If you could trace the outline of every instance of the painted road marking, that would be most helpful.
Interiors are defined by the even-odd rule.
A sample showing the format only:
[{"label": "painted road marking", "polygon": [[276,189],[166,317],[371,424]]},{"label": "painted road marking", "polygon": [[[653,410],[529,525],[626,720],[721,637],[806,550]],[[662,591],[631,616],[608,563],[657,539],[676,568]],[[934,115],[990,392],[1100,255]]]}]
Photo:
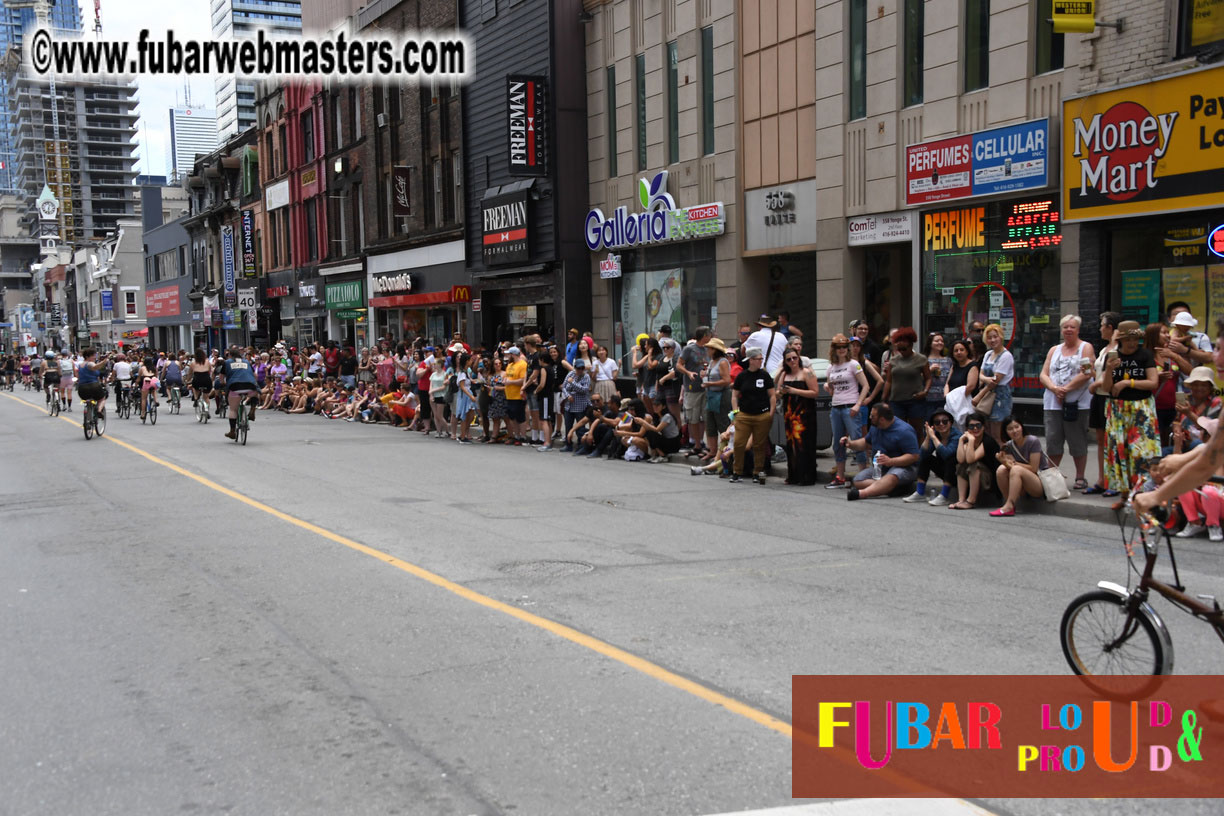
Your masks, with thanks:
[{"label": "painted road marking", "polygon": [[[517,619],[618,662],[654,679],[793,739],[791,724],[717,691],[666,669],[646,659],[568,626],[499,601],[451,581],[431,571],[293,516],[158,457],[119,439],[104,434],[101,438],[217,492],[285,522],[383,562],[469,601]],[[931,792],[925,784],[884,768],[880,773],[916,793]],[[829,758],[849,763],[857,763],[851,752],[840,750],[831,753]],[[1,395],[45,414],[45,408],[8,394]],[[60,414],[57,418],[79,428],[80,423]]]}]

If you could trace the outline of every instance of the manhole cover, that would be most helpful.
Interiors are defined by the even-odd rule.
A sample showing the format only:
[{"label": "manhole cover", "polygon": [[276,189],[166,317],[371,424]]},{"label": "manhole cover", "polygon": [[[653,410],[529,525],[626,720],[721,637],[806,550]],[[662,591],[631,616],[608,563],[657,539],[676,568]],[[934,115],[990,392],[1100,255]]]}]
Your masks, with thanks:
[{"label": "manhole cover", "polygon": [[595,570],[593,565],[584,562],[570,561],[544,560],[542,561],[520,562],[504,565],[499,568],[501,572],[516,576],[534,578],[553,578],[585,573]]}]

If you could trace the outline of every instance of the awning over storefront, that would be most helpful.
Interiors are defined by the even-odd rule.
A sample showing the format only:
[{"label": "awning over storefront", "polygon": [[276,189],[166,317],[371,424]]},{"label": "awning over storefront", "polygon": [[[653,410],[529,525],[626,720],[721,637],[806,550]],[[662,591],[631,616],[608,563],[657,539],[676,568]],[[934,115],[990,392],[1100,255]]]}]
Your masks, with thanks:
[{"label": "awning over storefront", "polygon": [[547,270],[547,264],[537,264],[524,267],[516,267],[503,269],[499,268],[482,270],[473,270],[473,277],[479,279],[486,279],[498,277],[505,277],[515,275],[523,275],[536,274]]},{"label": "awning over storefront", "polygon": [[427,305],[465,303],[470,302],[470,295],[465,299],[461,297],[457,298],[453,291],[434,292],[405,295],[398,295],[376,298],[370,298],[369,305],[376,308],[389,308],[419,306]]}]

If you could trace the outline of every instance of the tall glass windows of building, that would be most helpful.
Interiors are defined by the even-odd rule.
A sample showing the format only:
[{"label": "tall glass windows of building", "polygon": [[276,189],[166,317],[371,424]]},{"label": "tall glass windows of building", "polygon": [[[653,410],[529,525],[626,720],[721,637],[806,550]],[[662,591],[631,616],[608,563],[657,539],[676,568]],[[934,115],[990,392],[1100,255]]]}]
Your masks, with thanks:
[{"label": "tall glass windows of building", "polygon": [[638,172],[644,172],[648,169],[646,120],[646,97],[645,58],[644,54],[637,54],[635,58],[635,115],[637,168]]},{"label": "tall glass windows of building", "polygon": [[616,86],[615,65],[609,65],[606,69],[606,81],[605,90],[607,113],[607,135],[608,177],[612,178],[618,175],[616,96]]},{"label": "tall glass windows of building", "polygon": [[990,0],[966,0],[964,39],[965,62],[964,67],[964,92],[970,92],[989,86],[989,30]]},{"label": "tall glass windows of building", "polygon": [[680,139],[679,134],[678,99],[679,86],[678,73],[678,53],[676,41],[666,43],[667,78],[668,136],[668,164],[680,161],[679,150]]},{"label": "tall glass windows of building", "polygon": [[904,11],[904,106],[920,105],[924,100],[923,72],[924,68],[924,0],[905,0]]},{"label": "tall glass windows of building", "polygon": [[1204,2],[1204,0],[1179,0],[1177,28],[1178,48],[1179,56],[1202,55],[1214,55],[1218,58],[1219,54],[1224,53],[1224,6],[1217,2]]},{"label": "tall glass windows of building", "polygon": [[854,120],[866,117],[866,0],[851,0],[849,7],[850,18],[849,23],[850,50],[849,91],[849,119]]},{"label": "tall glass windows of building", "polygon": [[1064,43],[1065,35],[1054,32],[1052,21],[1052,0],[1038,0],[1037,5],[1036,35],[1035,40],[1034,68],[1035,74],[1042,74],[1064,68]]},{"label": "tall glass windows of building", "polygon": [[702,147],[703,155],[712,155],[715,151],[714,112],[713,27],[706,27],[701,30],[702,124]]}]

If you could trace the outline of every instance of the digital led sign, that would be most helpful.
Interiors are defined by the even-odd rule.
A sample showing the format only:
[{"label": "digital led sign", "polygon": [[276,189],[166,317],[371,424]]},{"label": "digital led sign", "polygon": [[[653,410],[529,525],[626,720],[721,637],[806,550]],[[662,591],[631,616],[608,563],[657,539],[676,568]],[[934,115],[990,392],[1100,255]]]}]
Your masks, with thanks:
[{"label": "digital led sign", "polygon": [[1208,237],[1207,245],[1210,252],[1215,255],[1224,258],[1224,224],[1214,228],[1210,233]]},{"label": "digital led sign", "polygon": [[1062,238],[1060,228],[1061,218],[1059,210],[1055,207],[1053,199],[1017,203],[1011,206],[1006,223],[1006,235],[1000,246],[1003,250],[1051,248],[1060,245]]}]

